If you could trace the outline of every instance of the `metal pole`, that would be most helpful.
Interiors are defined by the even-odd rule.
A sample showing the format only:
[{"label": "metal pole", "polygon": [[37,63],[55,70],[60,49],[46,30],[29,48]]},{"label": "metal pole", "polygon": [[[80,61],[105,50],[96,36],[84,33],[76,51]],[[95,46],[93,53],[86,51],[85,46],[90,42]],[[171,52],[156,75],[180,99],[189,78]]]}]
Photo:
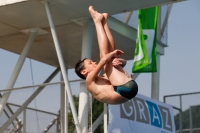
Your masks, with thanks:
[{"label": "metal pole", "polygon": [[[59,115],[57,120],[56,127],[56,133],[61,133],[61,131],[59,127],[60,123],[60,115]],[[59,112],[59,114],[60,114],[60,113]]]},{"label": "metal pole", "polygon": [[17,131],[16,129],[15,133],[22,133],[21,130],[22,124],[21,119],[18,123],[17,121]]},{"label": "metal pole", "polygon": [[[159,100],[159,92],[160,76],[160,55],[161,57],[160,53],[157,52],[156,59],[157,68],[157,72],[152,73],[152,83],[151,94],[151,98],[156,99],[154,100]],[[156,37],[159,41],[161,38],[161,34],[160,36],[161,32],[161,7],[160,5],[159,10],[157,25],[157,37]]]},{"label": "metal pole", "polygon": [[193,126],[192,123],[193,125],[192,120],[192,106],[190,106],[190,133],[193,133]]},{"label": "metal pole", "polygon": [[62,74],[64,79],[65,87],[67,91],[67,93],[69,100],[73,116],[75,125],[76,125],[77,132],[80,133],[81,133],[81,129],[78,121],[77,113],[74,102],[70,88],[68,81],[67,72],[65,67],[66,67],[63,59],[61,50],[57,36],[56,30],[54,24],[51,14],[50,7],[49,8],[49,4],[46,0],[45,2],[45,7],[51,30],[52,35],[53,37],[54,43],[56,50],[59,62],[61,69]]},{"label": "metal pole", "polygon": [[[63,85],[60,85],[60,129],[61,133],[65,133],[66,129],[65,131],[64,125],[65,121],[64,123],[64,112],[63,114],[64,110],[64,99],[63,101],[64,97],[63,94],[64,92]],[[60,74],[61,82],[63,79],[62,74]]]},{"label": "metal pole", "polygon": [[132,79],[136,80],[135,79],[139,76],[139,73],[135,73],[133,74],[132,75]]},{"label": "metal pole", "polygon": [[26,133],[26,107],[23,112],[23,133]]},{"label": "metal pole", "polygon": [[133,12],[132,10],[131,12],[127,12],[125,17],[124,18],[123,22],[127,24],[129,21]]},{"label": "metal pole", "polygon": [[[25,60],[30,49],[35,37],[37,33],[38,32],[34,29],[32,29],[31,31],[30,29],[30,33],[29,37],[21,54],[14,69],[10,79],[6,87],[6,89],[8,89],[13,88],[18,76],[21,69]],[[3,96],[0,102],[0,117],[1,115],[3,110],[6,104],[11,92],[9,91],[5,92],[4,92]]]},{"label": "metal pole", "polygon": [[166,27],[168,20],[172,7],[173,4],[169,4],[168,7],[167,13],[163,22],[161,30],[161,35],[163,35],[163,33]]},{"label": "metal pole", "polygon": [[161,40],[162,35],[161,37],[161,31],[162,19],[161,21],[162,15],[162,6],[159,6],[158,18],[157,23],[157,40]]},{"label": "metal pole", "polygon": [[91,58],[91,57],[92,51],[91,53],[92,47],[92,41],[93,33],[92,35],[93,31],[92,33],[93,29],[93,21],[91,20],[85,20],[83,23],[83,33],[82,44],[82,48],[81,59],[87,58]]},{"label": "metal pole", "polygon": [[156,59],[157,65],[157,72],[152,73],[152,85],[151,94],[151,98],[156,99],[154,100],[159,100],[159,87],[160,73],[160,54],[157,53],[157,57],[156,55],[157,61]]},{"label": "metal pole", "polygon": [[108,104],[104,103],[104,133],[107,133],[107,128],[108,130],[107,125],[108,127],[107,118],[107,112],[108,108],[107,110],[107,105]]},{"label": "metal pole", "polygon": [[[78,111],[79,117],[79,121],[82,129],[82,133],[88,133],[88,120],[89,104],[88,105],[89,97],[89,93],[86,87],[85,81],[81,81],[83,82],[80,82],[80,86],[79,101],[79,113]],[[82,48],[81,59],[87,58],[91,58],[92,41],[92,37],[93,21],[91,20],[85,20],[83,23],[83,33],[82,44]]]},{"label": "metal pole", "polygon": [[163,102],[166,103],[166,96],[163,97]]},{"label": "metal pole", "polygon": [[80,88],[79,101],[79,121],[82,129],[82,133],[88,133],[88,118],[89,106],[88,102],[89,104],[89,93],[87,89],[86,90],[86,86],[85,82],[81,82],[80,84]]},{"label": "metal pole", "polygon": [[[26,101],[23,105],[19,108],[18,109],[12,116],[0,129],[0,133],[2,133],[10,124],[20,113],[24,110],[35,97],[43,90],[45,86],[42,86],[38,88]],[[44,83],[50,82],[56,75],[60,70],[58,67],[45,81]]]},{"label": "metal pole", "polygon": [[180,128],[180,133],[184,132],[183,131],[182,126],[182,96],[180,94],[180,111],[181,109],[179,117],[180,121],[179,120]]},{"label": "metal pole", "polygon": [[[15,132],[15,133],[19,131],[19,133],[22,133],[18,130],[22,127],[18,125],[21,124],[17,122],[12,129],[9,129],[11,130],[7,129],[8,130],[10,130],[6,133],[10,133]],[[21,122],[20,120],[19,122]],[[16,131],[15,129],[16,127]]]},{"label": "metal pole", "polygon": [[[67,109],[68,111],[67,107],[67,103],[68,105],[67,100],[67,95],[66,90],[64,84],[61,84],[60,88],[61,90],[60,89],[61,95],[60,93],[61,97],[61,106],[60,111],[61,117],[60,115],[61,123],[61,133],[67,133],[68,132],[67,129],[68,131],[67,127],[68,123],[67,122]],[[61,81],[63,81],[63,77],[61,73],[60,76]]]},{"label": "metal pole", "polygon": [[91,124],[89,130],[90,133],[93,133],[93,129],[92,116],[93,115],[92,111],[93,113],[92,108],[93,100],[94,100],[91,94],[89,94],[89,106],[90,114],[90,118]]},{"label": "metal pole", "polygon": [[[58,119],[58,117],[55,117],[57,118],[53,118],[55,119],[51,121],[53,122],[50,122],[48,126],[46,126],[48,127],[44,129],[43,133],[48,133],[49,129],[55,124]],[[66,131],[66,133],[67,133],[67,132]]]},{"label": "metal pole", "polygon": [[[10,107],[10,106],[7,102],[6,106],[9,112],[10,110],[10,113],[8,113],[13,115],[14,114],[11,108]],[[5,109],[4,108],[4,112],[8,118],[9,120],[10,117]],[[18,118],[16,118],[16,121],[19,122]],[[0,94],[0,98],[2,98],[1,92]],[[13,126],[15,126],[14,122],[12,122]]]},{"label": "metal pole", "polygon": [[[4,112],[8,119],[10,118],[10,117],[5,109],[4,108]],[[12,125],[15,126],[14,122],[12,122]]]},{"label": "metal pole", "polygon": [[[153,73],[152,74],[152,85],[151,94],[151,98],[156,99],[154,100],[159,100],[159,89],[160,73],[160,55],[157,51],[156,59],[157,67],[157,72]],[[161,28],[161,6],[158,8],[160,9],[159,12],[157,24],[157,37],[156,37],[159,41],[161,38],[160,32]]]},{"label": "metal pole", "polygon": [[103,119],[104,114],[104,110],[95,121],[91,126],[90,130],[92,131],[90,132],[94,132],[101,123]]}]

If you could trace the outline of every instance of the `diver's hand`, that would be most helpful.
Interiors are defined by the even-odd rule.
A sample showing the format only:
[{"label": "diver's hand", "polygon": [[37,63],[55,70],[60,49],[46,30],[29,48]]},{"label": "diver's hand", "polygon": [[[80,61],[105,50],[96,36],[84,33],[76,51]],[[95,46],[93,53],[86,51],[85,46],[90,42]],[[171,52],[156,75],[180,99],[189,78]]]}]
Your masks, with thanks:
[{"label": "diver's hand", "polygon": [[120,62],[118,58],[114,58],[112,62],[112,66],[114,67],[118,67],[118,66],[122,65],[122,64],[121,60]]},{"label": "diver's hand", "polygon": [[113,53],[113,57],[119,58],[117,57],[120,57],[123,53],[124,55],[124,52],[118,49],[115,50],[111,53]]},{"label": "diver's hand", "polygon": [[114,50],[114,51],[107,54],[102,57],[101,60],[105,60],[106,62],[113,58],[117,58],[124,53],[123,51],[119,50]]}]

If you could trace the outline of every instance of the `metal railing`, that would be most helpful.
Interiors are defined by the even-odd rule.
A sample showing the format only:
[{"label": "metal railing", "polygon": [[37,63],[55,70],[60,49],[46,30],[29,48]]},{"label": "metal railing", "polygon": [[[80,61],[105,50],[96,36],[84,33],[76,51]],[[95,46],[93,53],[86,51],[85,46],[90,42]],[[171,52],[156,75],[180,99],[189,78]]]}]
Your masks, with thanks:
[{"label": "metal railing", "polygon": [[[28,106],[25,107],[22,111],[11,123],[8,127],[7,126],[3,132],[4,133],[8,133],[6,132],[15,133],[13,132],[25,133],[23,132],[29,133],[33,132],[38,133],[46,132],[51,133],[59,133],[60,131],[60,116],[59,112],[60,108],[60,85],[65,83],[62,80],[61,82],[49,83],[40,84],[31,86],[27,86],[7,89],[5,90],[0,90],[0,97],[3,91],[4,92],[10,91],[10,97],[7,104],[6,105],[2,114],[0,117],[0,129],[4,126],[7,121],[16,113],[30,97],[36,91],[41,87],[45,87],[31,102]],[[70,82],[70,86],[75,90],[78,84],[73,82],[78,82],[83,80],[72,80],[68,82]],[[68,112],[69,114],[72,112]]]},{"label": "metal railing", "polygon": [[[198,116],[198,112],[195,112],[195,109],[196,111],[199,106],[200,108],[200,92],[195,92],[191,93],[185,93],[181,94],[169,95],[164,96],[163,101],[166,103],[171,105],[174,109],[174,113],[175,123],[177,131],[177,133],[196,133],[195,131],[199,130],[200,126],[200,125],[196,124],[197,123],[193,124],[194,119],[193,119],[194,117],[196,122],[197,121],[199,121],[200,124],[200,118],[197,120],[196,117]],[[192,109],[193,107],[193,111]]]}]

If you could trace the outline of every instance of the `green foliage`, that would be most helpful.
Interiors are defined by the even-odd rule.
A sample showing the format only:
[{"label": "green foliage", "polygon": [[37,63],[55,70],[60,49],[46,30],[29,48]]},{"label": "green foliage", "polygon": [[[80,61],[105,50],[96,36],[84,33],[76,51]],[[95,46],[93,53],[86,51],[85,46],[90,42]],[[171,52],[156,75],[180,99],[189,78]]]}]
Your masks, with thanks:
[{"label": "green foliage", "polygon": [[[103,108],[104,104],[103,103],[98,101],[94,99],[94,101],[92,107],[92,121],[94,122],[103,111]],[[97,129],[96,129],[94,133],[103,133],[103,121]]]},{"label": "green foliage", "polygon": [[[103,103],[100,102],[96,100],[93,101],[92,110],[92,122],[94,122],[102,112],[103,110]],[[71,110],[69,107],[68,116],[68,133],[73,133],[75,129],[74,121]],[[95,131],[94,133],[103,133],[103,122]],[[75,96],[73,96],[74,100],[75,106],[78,112],[78,108],[79,98]],[[88,119],[89,121],[89,123],[87,124],[91,125],[91,122],[90,124],[91,120],[90,121],[91,117],[90,115]],[[89,109],[89,114],[91,114],[90,110]]]},{"label": "green foliage", "polygon": [[[196,106],[192,107],[192,120],[193,128],[200,128],[200,106]],[[190,110],[188,109],[183,112],[182,113],[182,123],[183,129],[190,129]],[[175,122],[176,130],[179,130],[180,128],[179,118],[179,114],[178,113],[175,117]],[[197,132],[199,133],[200,131],[193,131],[193,133]]]},{"label": "green foliage", "polygon": [[[69,108],[68,115],[68,133],[73,133],[75,129],[75,126],[73,117],[70,106]],[[79,98],[75,96],[73,96],[74,101],[77,112],[78,110],[78,108]]]}]

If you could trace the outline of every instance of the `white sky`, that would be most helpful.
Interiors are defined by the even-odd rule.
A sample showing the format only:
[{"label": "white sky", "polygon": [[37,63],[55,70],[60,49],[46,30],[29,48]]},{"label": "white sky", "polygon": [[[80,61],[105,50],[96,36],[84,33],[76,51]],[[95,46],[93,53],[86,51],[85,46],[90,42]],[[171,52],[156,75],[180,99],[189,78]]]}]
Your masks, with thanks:
[{"label": "white sky", "polygon": [[[160,101],[163,101],[163,97],[164,95],[194,92],[200,91],[200,51],[199,53],[200,47],[200,25],[200,0],[190,0],[188,1],[181,2],[174,4],[169,18],[168,33],[168,47],[165,48],[165,55],[161,56],[160,73]],[[19,56],[4,50],[0,49],[0,89],[5,89]],[[40,84],[53,72],[55,68],[36,61],[32,60],[32,62],[34,81],[35,84]],[[16,82],[15,87],[25,86],[28,85],[32,85],[32,82],[30,68],[30,60],[26,59],[25,63]],[[141,74],[136,80],[139,86],[139,93],[151,97],[151,74]],[[132,61],[129,61],[126,67],[125,67],[128,72],[131,72],[132,65]],[[69,79],[75,79],[77,78],[73,70],[69,72]],[[59,81],[59,75],[52,81]],[[76,93],[80,90],[76,89],[77,90],[73,89],[73,93]]]}]

